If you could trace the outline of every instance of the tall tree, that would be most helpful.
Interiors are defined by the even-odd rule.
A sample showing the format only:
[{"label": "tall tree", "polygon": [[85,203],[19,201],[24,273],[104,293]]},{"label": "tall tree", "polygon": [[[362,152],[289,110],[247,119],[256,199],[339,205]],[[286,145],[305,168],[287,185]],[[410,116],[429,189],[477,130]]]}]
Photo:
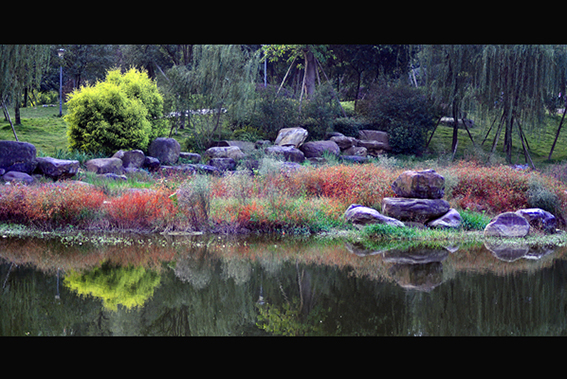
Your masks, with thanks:
[{"label": "tall tree", "polygon": [[496,107],[500,110],[501,119],[496,132],[491,151],[495,150],[502,129],[504,129],[504,150],[507,162],[512,163],[512,141],[514,125],[518,126],[518,132],[527,160],[529,156],[526,144],[526,132],[535,129],[536,120],[541,119],[545,111],[545,99],[558,84],[556,80],[558,72],[555,63],[554,47],[550,45],[489,45],[484,47],[478,70],[477,95],[480,106],[486,109],[492,109]]},{"label": "tall tree", "polygon": [[[423,66],[427,68],[426,84],[429,94],[440,107],[444,108],[446,113],[450,110],[453,117],[453,134],[451,151],[454,153],[457,147],[459,121],[463,116],[463,109],[471,98],[472,90],[474,86],[474,75],[479,60],[482,55],[482,46],[474,45],[424,45],[420,52],[420,60]],[[474,145],[474,141],[469,131],[469,136]],[[469,130],[463,121],[463,126]]]},{"label": "tall tree", "polygon": [[19,141],[10,117],[7,105],[12,100],[17,110],[21,101],[21,96],[25,88],[32,86],[39,87],[43,73],[48,67],[50,56],[50,45],[0,45],[0,103],[11,125],[16,141]]},{"label": "tall tree", "polygon": [[192,65],[176,65],[166,72],[167,79],[166,92],[184,107],[180,110],[209,110],[197,117],[191,117],[189,121],[195,130],[199,145],[207,145],[220,130],[221,115],[225,110],[234,114],[242,111],[247,100],[253,95],[259,70],[260,50],[254,52],[241,45],[195,45],[192,49]]}]

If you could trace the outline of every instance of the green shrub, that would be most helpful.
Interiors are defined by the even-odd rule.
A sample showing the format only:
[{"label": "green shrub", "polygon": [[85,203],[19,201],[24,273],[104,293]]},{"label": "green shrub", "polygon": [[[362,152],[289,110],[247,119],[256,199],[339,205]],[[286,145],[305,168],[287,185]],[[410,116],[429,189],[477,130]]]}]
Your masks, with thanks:
[{"label": "green shrub", "polygon": [[542,209],[551,213],[557,215],[561,213],[561,203],[559,197],[554,193],[546,188],[544,183],[537,179],[538,178],[531,177],[528,182],[527,201],[529,207]]},{"label": "green shrub", "polygon": [[430,101],[417,88],[401,85],[393,86],[381,85],[372,88],[365,100],[361,101],[359,110],[360,114],[368,118],[370,122],[374,125],[373,129],[383,130],[389,132],[389,143],[394,154],[418,154],[424,149],[428,134],[435,127],[435,109]]},{"label": "green shrub", "polygon": [[149,79],[146,73],[132,69],[123,75],[117,70],[108,72],[106,80],[93,86],[84,86],[72,93],[68,102],[68,113],[65,117],[68,127],[69,150],[76,150],[86,152],[111,154],[121,149],[137,149],[146,150],[149,143],[152,139],[163,134],[166,128],[164,120],[158,119],[162,116],[163,100],[157,89],[156,84]]},{"label": "green shrub", "polygon": [[491,220],[491,218],[483,212],[477,212],[469,210],[460,210],[459,213],[461,217],[461,228],[464,230],[484,230],[485,228]]},{"label": "green shrub", "polygon": [[280,129],[292,127],[296,127],[299,121],[298,102],[281,93],[277,94],[276,88],[270,87],[265,88],[259,88],[257,101],[255,107],[250,116],[249,125],[253,128],[264,134],[266,139],[275,140]]}]

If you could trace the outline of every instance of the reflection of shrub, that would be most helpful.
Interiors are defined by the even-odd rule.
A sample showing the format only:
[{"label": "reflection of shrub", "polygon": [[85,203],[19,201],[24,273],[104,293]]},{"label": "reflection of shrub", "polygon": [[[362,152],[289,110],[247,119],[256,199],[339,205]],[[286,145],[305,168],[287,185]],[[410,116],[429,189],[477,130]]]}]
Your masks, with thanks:
[{"label": "reflection of shrub", "polygon": [[116,311],[119,304],[129,309],[141,306],[153,295],[155,288],[160,284],[160,275],[152,271],[149,271],[142,267],[119,267],[115,268],[105,265],[82,274],[74,271],[68,272],[63,281],[66,286],[81,295],[87,296],[90,295],[94,297],[102,299],[105,308]]}]

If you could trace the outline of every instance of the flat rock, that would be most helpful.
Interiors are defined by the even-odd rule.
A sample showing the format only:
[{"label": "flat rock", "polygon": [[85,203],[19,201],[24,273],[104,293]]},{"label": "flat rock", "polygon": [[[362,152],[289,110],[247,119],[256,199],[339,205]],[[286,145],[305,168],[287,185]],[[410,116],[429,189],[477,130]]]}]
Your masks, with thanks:
[{"label": "flat rock", "polygon": [[236,146],[223,146],[221,147],[211,147],[205,151],[204,156],[208,158],[230,158],[236,161],[244,158],[245,156],[241,149]]},{"label": "flat rock", "polygon": [[56,179],[61,179],[73,177],[77,174],[80,167],[80,164],[78,160],[66,160],[58,159],[50,157],[38,157],[36,159],[38,163],[37,169],[44,175]]},{"label": "flat rock", "polygon": [[400,197],[427,199],[440,199],[444,196],[445,178],[433,170],[429,170],[417,171],[409,170],[404,172],[392,183],[391,187],[395,194]]},{"label": "flat rock", "polygon": [[498,215],[484,228],[484,237],[503,237],[507,238],[524,237],[529,233],[530,226],[528,221],[523,217],[514,212],[506,212]]},{"label": "flat rock", "polygon": [[369,224],[373,224],[377,223],[381,224],[385,224],[398,227],[405,227],[404,223],[396,219],[389,217],[385,216],[376,210],[372,208],[356,204],[351,204],[345,212],[343,216],[347,222],[351,222],[352,224],[358,227],[362,227]]},{"label": "flat rock", "polygon": [[2,177],[3,180],[7,182],[22,182],[26,184],[31,184],[35,181],[33,177],[26,173],[17,171],[7,171]]},{"label": "flat rock", "polygon": [[442,199],[430,199],[404,198],[384,197],[382,201],[382,213],[387,216],[403,221],[407,221],[424,223],[440,217],[446,214],[450,210],[450,206],[448,202]]}]

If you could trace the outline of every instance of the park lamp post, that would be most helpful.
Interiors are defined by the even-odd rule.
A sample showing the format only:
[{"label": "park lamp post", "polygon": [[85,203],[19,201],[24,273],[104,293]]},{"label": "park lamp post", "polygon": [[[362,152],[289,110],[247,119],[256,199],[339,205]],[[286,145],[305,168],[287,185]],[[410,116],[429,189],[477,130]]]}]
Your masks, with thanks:
[{"label": "park lamp post", "polygon": [[62,117],[62,67],[65,50],[61,48],[61,49],[58,50],[58,55],[60,59],[60,78],[59,97],[59,117]]}]

